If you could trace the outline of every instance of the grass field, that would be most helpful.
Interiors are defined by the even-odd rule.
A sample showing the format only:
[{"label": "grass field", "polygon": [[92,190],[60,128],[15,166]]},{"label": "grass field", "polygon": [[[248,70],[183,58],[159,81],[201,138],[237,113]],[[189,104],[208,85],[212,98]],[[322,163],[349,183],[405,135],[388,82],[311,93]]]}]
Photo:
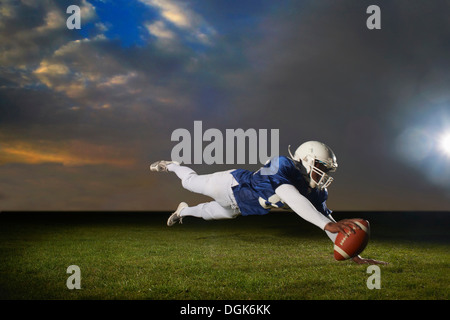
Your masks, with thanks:
[{"label": "grass field", "polygon": [[[381,266],[381,289],[369,290],[366,285],[369,276],[366,265],[357,265],[350,261],[338,262],[333,259],[332,244],[323,232],[289,212],[274,212],[265,216],[240,217],[234,220],[209,222],[193,218],[185,219],[184,224],[168,228],[165,224],[168,214],[139,212],[131,213],[84,212],[60,213],[31,212],[27,213],[0,213],[0,299],[88,299],[217,300],[221,299],[238,300],[362,299],[403,300],[417,299],[448,300],[450,292],[450,240],[449,231],[450,213],[334,213],[335,219],[362,217],[371,221],[372,231],[371,241],[362,255],[390,262],[388,266]],[[68,290],[66,268],[71,265],[78,265],[81,271],[81,290]]]}]

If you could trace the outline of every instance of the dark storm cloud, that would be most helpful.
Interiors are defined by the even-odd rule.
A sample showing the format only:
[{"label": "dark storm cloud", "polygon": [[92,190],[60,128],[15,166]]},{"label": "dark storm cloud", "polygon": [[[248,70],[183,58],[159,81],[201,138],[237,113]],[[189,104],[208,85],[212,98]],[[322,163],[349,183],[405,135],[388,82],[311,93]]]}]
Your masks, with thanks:
[{"label": "dark storm cloud", "polygon": [[74,34],[70,32],[65,26],[66,20],[68,16],[65,12],[69,3],[80,6],[87,22],[95,17],[95,13],[91,5],[87,2],[83,0],[65,1],[52,1],[48,0],[38,1],[18,1],[4,0],[2,2],[0,29],[1,51],[0,61],[2,66],[17,66],[21,67],[37,65],[43,57],[51,53],[70,39],[74,39]]},{"label": "dark storm cloud", "polygon": [[[157,38],[148,38],[148,45],[128,48],[122,47],[120,41],[106,38],[107,26],[96,25],[96,32],[91,32],[90,38],[79,38],[76,33],[68,31],[65,26],[64,6],[52,1],[37,2],[6,2],[1,14],[6,16],[1,25],[3,40],[2,66],[0,70],[1,118],[0,138],[2,142],[0,150],[1,187],[5,195],[1,208],[6,210],[39,209],[142,209],[150,202],[157,202],[161,207],[153,206],[152,210],[163,209],[165,204],[177,201],[149,193],[147,186],[154,186],[153,179],[142,175],[142,170],[148,170],[148,160],[170,155],[170,132],[185,123],[187,114],[197,109],[196,96],[201,96],[205,82],[213,86],[216,81],[202,66],[206,60],[204,52],[212,45],[208,41],[193,47],[184,45],[180,34],[170,40],[158,38],[165,33],[161,28],[151,30]],[[190,45],[195,44],[195,26],[206,24],[191,11],[179,12],[175,3],[163,11],[170,17],[187,23],[182,32],[188,33]],[[94,21],[96,17],[94,9],[88,2],[82,1],[80,5]],[[31,20],[18,29],[16,25],[22,20]],[[203,42],[209,39],[206,35],[196,33]],[[195,17],[197,22],[189,24],[190,17]],[[8,36],[8,32],[15,35],[16,39]],[[198,54],[196,49],[202,49],[203,53]],[[166,184],[158,184],[169,190]]]},{"label": "dark storm cloud", "polygon": [[[449,45],[449,2],[387,1],[254,1],[234,3],[227,1],[192,2],[145,0],[137,2],[143,12],[133,28],[140,31],[137,43],[123,46],[123,39],[108,37],[117,33],[113,15],[106,23],[92,1],[70,1],[83,7],[83,35],[65,28],[65,1],[3,1],[0,24],[1,65],[0,70],[0,138],[6,142],[0,150],[2,175],[10,182],[27,175],[36,167],[36,180],[52,176],[48,185],[57,199],[53,207],[126,209],[126,201],[133,201],[133,208],[144,208],[146,203],[157,202],[163,192],[154,195],[146,186],[142,173],[151,161],[169,157],[175,143],[170,140],[172,131],[178,128],[193,129],[193,120],[202,120],[205,128],[269,128],[280,128],[280,153],[284,154],[289,143],[294,148],[305,140],[323,140],[337,152],[340,168],[333,186],[332,207],[337,209],[410,208],[444,208],[449,199],[444,191],[425,181],[415,168],[405,166],[396,152],[396,140],[418,114],[425,115],[448,103]],[[9,201],[8,209],[28,207],[19,205],[21,193],[32,198],[33,206],[39,206],[39,198],[46,198],[45,191],[33,198],[34,184],[21,188],[14,182],[15,188],[3,193]],[[381,8],[381,30],[366,29],[367,7],[377,3]],[[177,187],[151,176],[149,185],[161,184],[160,189],[176,193]],[[225,169],[221,166],[195,168],[207,172]],[[167,198],[162,203],[176,205],[177,199]],[[426,203],[420,200],[424,190],[429,190]],[[71,181],[72,186],[61,187],[63,181]],[[77,195],[68,202],[70,192]],[[12,162],[23,162],[17,168]],[[88,191],[81,191],[84,183]]]},{"label": "dark storm cloud", "polygon": [[[246,80],[247,90],[253,90],[249,96],[259,100],[248,105],[272,113],[269,108],[276,106],[291,111],[304,112],[309,119],[338,120],[343,120],[353,112],[374,115],[382,115],[384,111],[392,109],[392,103],[383,103],[387,100],[395,100],[398,93],[395,89],[415,85],[431,67],[448,67],[447,56],[449,49],[449,23],[444,8],[439,4],[422,3],[418,5],[399,1],[382,8],[382,30],[372,32],[365,27],[365,20],[368,16],[365,12],[369,2],[359,1],[357,5],[347,2],[318,1],[294,13],[282,12],[278,15],[270,16],[260,24],[261,32],[256,42],[250,42],[247,51],[250,56],[249,61],[253,63],[254,71]],[[281,118],[285,113],[277,113]]]},{"label": "dark storm cloud", "polygon": [[[214,43],[214,30],[196,13],[178,2],[142,1],[150,7],[160,10],[162,16],[168,17],[166,22],[156,30],[151,26],[158,20],[142,21],[152,35],[145,46],[122,48],[119,40],[109,39],[104,35],[108,28],[99,21],[94,6],[85,1],[78,2],[97,27],[97,33],[91,33],[90,38],[76,38],[77,33],[66,29],[63,3],[51,1],[45,1],[38,4],[31,2],[20,3],[6,2],[3,12],[6,17],[2,25],[4,51],[0,76],[5,101],[13,101],[17,92],[33,101],[40,92],[49,97],[47,103],[43,103],[38,99],[34,105],[27,103],[23,97],[18,110],[5,110],[13,107],[6,103],[1,110],[11,114],[2,121],[15,120],[23,114],[22,121],[30,119],[29,115],[34,115],[34,122],[41,123],[41,114],[49,121],[70,121],[85,109],[101,110],[114,109],[116,113],[103,112],[98,118],[105,117],[106,126],[120,126],[127,119],[158,118],[159,111],[164,114],[166,109],[193,111],[209,109],[208,96],[227,89],[221,78],[237,60],[222,49],[233,44]],[[180,34],[168,28],[168,21],[179,28]],[[192,39],[186,42],[182,36],[193,38],[192,34],[198,37],[198,45]],[[115,114],[120,114],[120,122],[114,122]],[[88,122],[97,118],[89,116],[83,119]],[[172,38],[164,37],[170,30]],[[59,101],[59,97],[65,97],[65,101]],[[30,50],[29,46],[33,46],[36,50]],[[206,100],[208,106],[201,105]],[[86,23],[85,14],[82,21]],[[211,90],[205,89],[206,84]],[[156,125],[162,122],[155,121]]]},{"label": "dark storm cloud", "polygon": [[[356,203],[344,199],[364,198],[364,203],[377,207],[380,201],[394,207],[423,208],[427,206],[444,206],[449,200],[444,184],[434,186],[421,171],[409,166],[397,157],[397,136],[412,123],[408,121],[417,116],[418,108],[424,110],[424,114],[431,114],[439,110],[448,100],[449,49],[450,27],[448,18],[449,2],[420,2],[400,1],[381,3],[382,29],[370,31],[366,27],[366,9],[372,2],[363,1],[351,2],[316,1],[296,3],[288,10],[280,10],[260,22],[258,32],[245,48],[250,65],[238,79],[242,89],[233,102],[231,109],[238,124],[247,127],[278,127],[281,133],[281,147],[307,140],[324,140],[337,152],[340,168],[333,190],[341,199],[338,205],[359,207]],[[429,198],[439,194],[443,202],[417,200],[404,194],[420,194],[423,190],[419,185],[427,185],[433,190],[428,193]],[[439,106],[424,97],[422,87],[430,88],[428,96],[441,101]],[[351,191],[357,185],[365,188]],[[435,78],[428,77],[431,72]]]},{"label": "dark storm cloud", "polygon": [[[50,139],[56,142],[67,139],[82,139],[115,145],[130,144],[130,140],[146,143],[140,149],[151,149],[153,144],[160,144],[156,138],[163,127],[167,127],[168,110],[188,110],[196,107],[191,101],[197,83],[196,66],[200,60],[192,49],[185,48],[177,38],[168,42],[150,39],[149,45],[144,47],[122,48],[119,41],[107,39],[100,28],[88,39],[76,39],[73,32],[69,32],[65,26],[65,8],[57,2],[47,1],[35,4],[7,2],[2,13],[7,17],[2,22],[4,53],[2,57],[2,103],[1,107],[4,136],[14,135],[29,139]],[[95,17],[95,8],[83,1],[79,3],[88,14],[83,14],[83,23]],[[164,9],[170,13],[176,12],[176,6]],[[26,20],[20,28],[16,27],[21,20]],[[10,34],[16,35],[15,39]]]}]

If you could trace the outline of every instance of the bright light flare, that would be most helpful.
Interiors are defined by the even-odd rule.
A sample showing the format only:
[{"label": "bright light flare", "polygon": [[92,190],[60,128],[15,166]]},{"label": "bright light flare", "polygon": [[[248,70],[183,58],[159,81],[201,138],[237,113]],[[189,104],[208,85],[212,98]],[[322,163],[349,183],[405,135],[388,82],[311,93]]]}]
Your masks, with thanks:
[{"label": "bright light flare", "polygon": [[440,149],[448,156],[450,157],[450,131],[442,135],[439,142]]}]

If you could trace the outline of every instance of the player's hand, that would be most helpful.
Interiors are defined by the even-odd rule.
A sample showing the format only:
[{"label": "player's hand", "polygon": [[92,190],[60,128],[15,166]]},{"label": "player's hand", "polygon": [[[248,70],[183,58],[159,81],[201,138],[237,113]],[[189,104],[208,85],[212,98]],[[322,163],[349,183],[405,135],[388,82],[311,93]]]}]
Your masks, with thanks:
[{"label": "player's hand", "polygon": [[355,229],[360,229],[359,225],[354,222],[353,219],[346,219],[335,222],[331,222],[326,225],[324,229],[324,230],[328,231],[332,233],[336,233],[341,232],[347,235],[349,235],[352,233],[356,233]]},{"label": "player's hand", "polygon": [[363,258],[359,256],[355,256],[357,257],[352,258],[353,261],[358,264],[363,264],[378,265],[378,264],[382,265],[386,265],[389,263],[382,261],[375,260],[373,259],[369,259]]}]

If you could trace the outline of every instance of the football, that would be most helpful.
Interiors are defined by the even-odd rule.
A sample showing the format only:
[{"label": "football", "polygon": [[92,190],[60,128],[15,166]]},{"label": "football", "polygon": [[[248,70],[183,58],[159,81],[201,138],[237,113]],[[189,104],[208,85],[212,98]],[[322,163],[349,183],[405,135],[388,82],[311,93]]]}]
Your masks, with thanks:
[{"label": "football", "polygon": [[346,260],[356,256],[362,252],[365,248],[369,240],[370,232],[370,225],[368,221],[363,219],[352,219],[361,229],[354,228],[356,232],[349,235],[339,232],[335,240],[334,247],[334,258],[339,261]]}]

